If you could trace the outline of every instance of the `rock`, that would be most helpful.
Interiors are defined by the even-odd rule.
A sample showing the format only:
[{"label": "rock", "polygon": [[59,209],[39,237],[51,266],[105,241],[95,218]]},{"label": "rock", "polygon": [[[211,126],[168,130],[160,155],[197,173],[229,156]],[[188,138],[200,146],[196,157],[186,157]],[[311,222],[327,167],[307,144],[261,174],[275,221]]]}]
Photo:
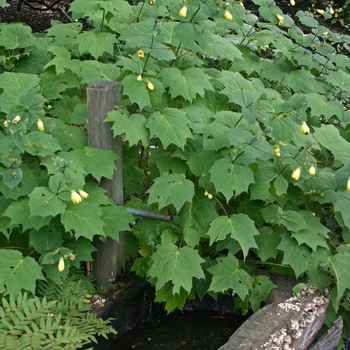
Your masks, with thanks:
[{"label": "rock", "polygon": [[[298,293],[298,296],[293,296],[287,299],[283,303],[278,301],[267,305],[251,316],[230,338],[228,342],[218,349],[220,350],[304,350],[308,349],[310,345],[314,342],[324,322],[326,309],[328,305],[329,301],[326,297],[322,295],[314,288],[308,288]],[[327,350],[324,348],[315,348],[315,350]],[[340,337],[335,341],[339,342]]]}]

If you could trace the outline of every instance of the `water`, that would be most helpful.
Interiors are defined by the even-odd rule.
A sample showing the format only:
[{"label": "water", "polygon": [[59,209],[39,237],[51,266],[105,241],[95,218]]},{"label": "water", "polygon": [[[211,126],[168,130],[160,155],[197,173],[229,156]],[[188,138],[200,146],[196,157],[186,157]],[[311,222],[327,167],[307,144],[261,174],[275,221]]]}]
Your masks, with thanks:
[{"label": "water", "polygon": [[158,349],[167,350],[181,349],[186,350],[206,350],[217,349],[222,345],[227,342],[232,333],[244,322],[245,318],[232,314],[227,314],[221,315],[212,311],[200,310],[198,311],[176,311],[169,315],[155,316],[152,321],[139,326],[132,330],[125,333],[117,339],[110,342],[104,349],[133,350],[131,349],[154,350]]}]

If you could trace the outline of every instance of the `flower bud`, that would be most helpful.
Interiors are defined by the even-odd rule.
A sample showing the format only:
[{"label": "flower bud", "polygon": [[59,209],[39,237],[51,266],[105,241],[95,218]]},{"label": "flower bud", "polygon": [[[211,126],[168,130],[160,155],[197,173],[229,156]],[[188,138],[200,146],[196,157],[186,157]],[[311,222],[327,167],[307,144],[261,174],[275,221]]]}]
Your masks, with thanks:
[{"label": "flower bud", "polygon": [[82,198],[76,191],[72,190],[71,193],[71,199],[74,204],[77,204],[81,202],[82,200]]},{"label": "flower bud", "polygon": [[245,7],[243,3],[244,2],[239,2],[239,4],[244,10],[245,8]]},{"label": "flower bud", "polygon": [[38,130],[40,131],[44,131],[44,125],[41,119],[38,119],[37,124]]},{"label": "flower bud", "polygon": [[81,196],[82,200],[83,200],[89,197],[89,194],[82,190],[80,190],[78,191],[80,196]]},{"label": "flower bud", "polygon": [[58,264],[58,271],[60,272],[64,271],[65,265],[64,259],[65,258],[61,257]]},{"label": "flower bud", "polygon": [[149,1],[150,5],[154,5],[156,0],[151,0]]},{"label": "flower bud", "polygon": [[280,157],[280,148],[277,146],[275,146],[273,150],[275,155],[278,157]]},{"label": "flower bud", "polygon": [[233,17],[231,13],[227,10],[226,10],[224,14],[224,18],[229,21],[231,21]]},{"label": "flower bud", "polygon": [[311,166],[308,171],[311,176],[312,174],[312,176],[316,174],[316,170],[315,166]]},{"label": "flower bud", "polygon": [[294,0],[290,0],[290,4],[291,6],[295,6],[295,1]]},{"label": "flower bud", "polygon": [[294,170],[291,176],[293,179],[298,180],[299,180],[301,174],[301,170],[302,169],[298,168]]},{"label": "flower bud", "polygon": [[19,122],[21,118],[18,114],[17,116],[13,118],[12,122],[13,124],[17,124]]},{"label": "flower bud", "polygon": [[185,18],[187,15],[187,6],[183,6],[180,10],[179,12],[179,16]]},{"label": "flower bud", "polygon": [[144,53],[143,50],[138,50],[138,52],[137,53],[140,58],[143,58],[144,57]]},{"label": "flower bud", "polygon": [[350,177],[347,182],[347,191],[350,191]]},{"label": "flower bud", "polygon": [[205,196],[208,196],[209,194],[208,190],[207,192],[206,190],[204,193]]},{"label": "flower bud", "polygon": [[138,81],[142,81],[142,75],[138,75],[136,80]]},{"label": "flower bud", "polygon": [[301,126],[301,132],[306,135],[310,133],[310,129],[306,123],[307,122],[303,122]]},{"label": "flower bud", "polygon": [[280,15],[277,15],[277,17],[279,21],[278,25],[280,26],[283,25],[284,19],[284,17]]},{"label": "flower bud", "polygon": [[329,12],[332,16],[334,13],[334,8],[333,10],[332,6],[330,6],[329,11]]},{"label": "flower bud", "polygon": [[8,126],[8,120],[5,120],[3,123],[4,127],[7,128]]},{"label": "flower bud", "polygon": [[316,12],[322,15],[323,15],[325,11],[321,9],[316,9]]},{"label": "flower bud", "polygon": [[154,85],[150,82],[147,83],[147,88],[151,91],[155,90],[154,89]]},{"label": "flower bud", "polygon": [[207,199],[211,199],[209,200],[213,199],[213,196],[210,192],[207,197],[209,198]]}]

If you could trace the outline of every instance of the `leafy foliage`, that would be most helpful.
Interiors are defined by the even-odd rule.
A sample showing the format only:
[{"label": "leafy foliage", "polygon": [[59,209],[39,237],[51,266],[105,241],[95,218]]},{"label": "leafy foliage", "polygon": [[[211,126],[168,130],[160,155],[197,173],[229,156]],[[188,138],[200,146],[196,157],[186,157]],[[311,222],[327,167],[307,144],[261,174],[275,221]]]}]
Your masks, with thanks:
[{"label": "leafy foliage", "polygon": [[87,293],[88,284],[81,279],[77,281],[73,279],[68,280],[64,285],[59,286],[55,284],[46,285],[45,292],[46,296],[41,298],[37,297],[31,297],[26,293],[19,293],[16,299],[11,295],[9,299],[3,298],[0,308],[0,344],[1,348],[8,349],[44,348],[45,349],[77,349],[92,341],[96,342],[95,334],[101,335],[105,337],[110,333],[115,333],[114,329],[109,325],[109,320],[104,321],[91,314],[85,312],[90,311],[89,298],[92,296]]},{"label": "leafy foliage", "polygon": [[[134,249],[134,263],[132,269],[156,286],[156,301],[164,301],[169,312],[184,305],[186,299],[228,293],[239,298],[244,310],[250,305],[255,312],[275,286],[265,278],[255,274],[256,269],[262,268],[277,272],[307,277],[320,291],[331,290],[330,318],[350,307],[344,301],[350,289],[350,277],[344,265],[348,258],[350,181],[349,151],[350,84],[350,35],[336,33],[318,23],[316,12],[297,10],[289,17],[273,1],[253,0],[254,11],[247,10],[238,2],[192,0],[188,4],[185,18],[179,14],[182,4],[170,0],[144,1],[132,6],[125,0],[75,0],[70,7],[72,23],[64,24],[57,22],[45,33],[38,35],[21,23],[0,24],[0,116],[2,123],[0,137],[0,192],[0,223],[3,245],[7,252],[4,272],[0,275],[1,291],[12,296],[22,295],[12,270],[13,261],[24,268],[31,263],[34,267],[28,274],[33,279],[20,287],[33,292],[34,280],[59,281],[67,278],[69,269],[88,259],[94,249],[91,242],[95,235],[118,239],[117,230],[127,230],[126,239]],[[167,223],[141,218],[129,229],[133,218],[111,203],[97,184],[103,177],[112,178],[116,158],[113,153],[88,147],[86,128],[86,85],[96,80],[119,81],[122,87],[122,103],[106,116],[114,134],[123,140],[123,171],[127,206],[170,214],[174,221]],[[83,190],[90,195],[80,204],[71,204],[71,190]],[[57,264],[63,256],[68,270],[57,271]],[[12,248],[15,242],[20,242],[21,253]],[[232,20],[226,20],[225,11],[232,13]],[[86,23],[93,30],[86,31],[81,23]]]}]

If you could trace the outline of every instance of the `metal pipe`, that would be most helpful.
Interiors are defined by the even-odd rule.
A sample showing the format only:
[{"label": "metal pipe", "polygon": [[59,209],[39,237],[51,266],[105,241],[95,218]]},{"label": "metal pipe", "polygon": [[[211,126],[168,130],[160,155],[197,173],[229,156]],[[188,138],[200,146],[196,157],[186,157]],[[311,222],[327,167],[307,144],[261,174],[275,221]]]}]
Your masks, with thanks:
[{"label": "metal pipe", "polygon": [[159,220],[165,221],[167,222],[171,222],[173,218],[171,215],[166,215],[152,212],[144,210],[137,209],[133,208],[128,208],[127,206],[126,211],[128,212],[132,214],[132,215]]}]

